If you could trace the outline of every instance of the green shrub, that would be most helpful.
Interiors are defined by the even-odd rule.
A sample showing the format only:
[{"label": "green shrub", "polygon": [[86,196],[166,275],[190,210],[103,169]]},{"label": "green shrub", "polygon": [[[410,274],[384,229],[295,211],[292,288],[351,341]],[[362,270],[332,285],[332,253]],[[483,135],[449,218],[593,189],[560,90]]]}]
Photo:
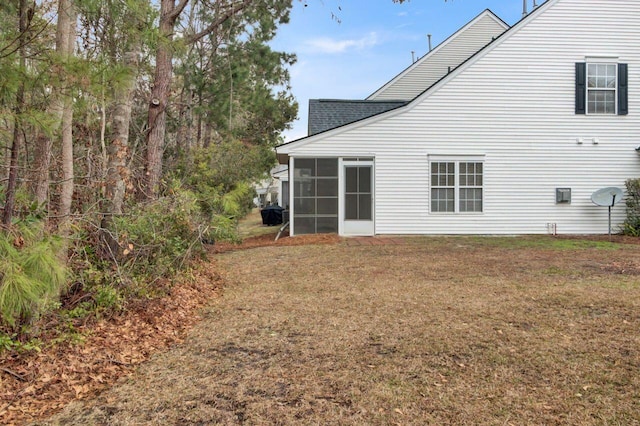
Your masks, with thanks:
[{"label": "green shrub", "polygon": [[243,217],[250,212],[253,206],[253,199],[255,195],[255,189],[246,183],[237,183],[231,191],[227,192],[221,199],[221,208],[217,213],[221,215],[230,216],[237,218]]},{"label": "green shrub", "polygon": [[207,222],[202,214],[196,198],[190,191],[180,191],[161,199],[134,207],[127,215],[113,218],[111,231],[118,242],[118,253],[114,253],[115,261],[119,263],[119,272],[124,275],[147,280],[172,275],[190,259],[203,252],[202,241]]},{"label": "green shrub", "polygon": [[238,140],[228,140],[213,144],[205,148],[194,149],[189,164],[181,165],[174,173],[192,190],[197,193],[201,192],[204,187],[215,188],[218,193],[222,195],[233,191],[239,182],[248,182],[257,181],[267,176],[269,171],[275,164],[276,160],[274,151],[268,147],[251,145]]},{"label": "green shrub", "polygon": [[217,215],[213,217],[207,233],[205,237],[205,241],[211,243],[215,243],[215,241],[227,241],[235,243],[240,243],[241,241],[237,226],[237,220],[233,217],[221,215]]},{"label": "green shrub", "polygon": [[[200,188],[211,189],[210,198],[184,188],[179,181],[173,180],[169,185],[164,196],[157,200],[131,206],[125,215],[110,217],[99,225],[88,222],[74,237],[69,262],[74,271],[74,279],[82,295],[82,303],[65,305],[65,316],[72,318],[80,318],[123,309],[129,297],[153,297],[166,291],[165,285],[157,285],[159,278],[172,276],[193,259],[204,254],[204,243],[212,243],[218,240],[238,240],[237,221],[234,215],[241,213],[242,208],[234,205],[240,200],[244,203],[246,197],[250,196],[253,188],[240,184],[235,191],[227,196],[221,196],[213,189],[203,184]],[[214,213],[225,207],[232,211],[225,215]]]},{"label": "green shrub", "polygon": [[101,311],[110,310],[120,310],[122,307],[123,297],[116,287],[106,285],[98,288],[94,297],[94,302],[97,309]]},{"label": "green shrub", "polygon": [[0,332],[0,354],[5,351],[32,352],[30,351],[40,352],[41,350],[42,342],[37,339],[31,339],[23,342],[18,339],[16,334],[11,335],[4,333]]},{"label": "green shrub", "polygon": [[203,148],[194,150],[189,164],[184,164],[175,170],[175,176],[185,187],[196,195],[201,206],[202,212],[212,220],[219,215],[234,219],[239,219],[251,211],[256,193],[250,182],[258,181],[268,176],[268,172],[275,163],[275,159],[273,151],[267,147],[250,145],[237,140],[229,140]]},{"label": "green shrub", "polygon": [[628,179],[625,183],[627,194],[625,201],[626,205],[626,219],[622,226],[622,230],[623,234],[637,237],[640,236],[640,179]]},{"label": "green shrub", "polygon": [[125,297],[119,289],[111,285],[104,285],[91,283],[90,289],[86,294],[91,297],[86,297],[83,301],[69,308],[64,309],[61,313],[63,317],[71,319],[81,319],[89,317],[100,317],[104,315],[120,311],[124,308]]},{"label": "green shrub", "polygon": [[0,354],[1,352],[10,350],[14,348],[16,344],[13,338],[10,336],[4,333],[0,333]]},{"label": "green shrub", "polygon": [[66,268],[60,254],[62,247],[61,240],[51,236],[46,233],[41,223],[37,222],[22,222],[11,232],[0,232],[0,304],[1,324],[15,330],[30,323],[52,307],[66,281]]}]

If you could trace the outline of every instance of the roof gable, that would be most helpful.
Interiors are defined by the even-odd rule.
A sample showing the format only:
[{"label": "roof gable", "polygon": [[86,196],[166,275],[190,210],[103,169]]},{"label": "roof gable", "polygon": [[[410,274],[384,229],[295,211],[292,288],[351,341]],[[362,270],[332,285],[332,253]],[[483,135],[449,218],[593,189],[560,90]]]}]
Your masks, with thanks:
[{"label": "roof gable", "polygon": [[486,45],[506,31],[510,27],[487,8],[472,20],[456,32],[367,98],[369,100],[411,100],[444,76]]}]

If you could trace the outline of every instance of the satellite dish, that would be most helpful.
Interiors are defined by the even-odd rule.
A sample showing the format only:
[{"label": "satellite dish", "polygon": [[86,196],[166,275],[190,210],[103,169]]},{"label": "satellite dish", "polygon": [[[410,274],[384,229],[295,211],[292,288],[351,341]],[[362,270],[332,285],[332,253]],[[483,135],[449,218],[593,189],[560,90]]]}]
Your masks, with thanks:
[{"label": "satellite dish", "polygon": [[611,239],[611,208],[618,202],[622,200],[624,195],[623,191],[619,188],[615,187],[607,187],[596,191],[592,194],[591,199],[593,203],[599,206],[603,206],[608,207],[609,231],[609,236]]},{"label": "satellite dish", "polygon": [[617,187],[607,187],[596,191],[592,194],[591,199],[593,203],[599,206],[610,207],[614,206],[618,202],[622,200],[624,195],[623,191]]}]

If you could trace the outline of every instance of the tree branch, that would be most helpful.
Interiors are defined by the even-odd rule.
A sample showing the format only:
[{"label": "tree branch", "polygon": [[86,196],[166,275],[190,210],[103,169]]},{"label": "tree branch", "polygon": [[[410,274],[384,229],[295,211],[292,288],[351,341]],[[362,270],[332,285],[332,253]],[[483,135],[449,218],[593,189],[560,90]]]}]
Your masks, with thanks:
[{"label": "tree branch", "polygon": [[23,376],[13,371],[3,367],[0,370],[12,376],[18,380],[23,382],[27,381]]},{"label": "tree branch", "polygon": [[173,20],[177,18],[182,12],[185,8],[189,1],[190,0],[181,0],[178,4],[168,16],[169,19]]},{"label": "tree branch", "polygon": [[186,37],[187,43],[193,43],[199,40],[209,34],[213,32],[216,28],[224,23],[229,19],[239,12],[247,8],[251,4],[253,0],[243,0],[235,6],[232,7],[225,13],[203,30],[195,34]]},{"label": "tree branch", "polygon": [[[0,58],[4,58],[8,57],[18,51],[20,48],[29,44],[39,36],[48,27],[48,22],[45,22],[41,30],[31,37],[26,37],[27,33],[31,32],[32,28],[33,18],[33,11],[35,8],[35,1],[25,13],[26,17],[26,28],[20,31],[20,33],[17,38],[13,40],[8,44],[0,49]],[[12,49],[9,53],[4,53],[9,49],[17,42],[18,46]]]}]

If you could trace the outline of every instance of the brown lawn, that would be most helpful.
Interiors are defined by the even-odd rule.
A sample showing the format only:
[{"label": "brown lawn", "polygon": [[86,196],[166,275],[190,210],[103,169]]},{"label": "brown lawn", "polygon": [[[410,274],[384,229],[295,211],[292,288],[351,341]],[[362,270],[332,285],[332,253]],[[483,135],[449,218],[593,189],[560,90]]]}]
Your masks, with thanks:
[{"label": "brown lawn", "polygon": [[326,245],[288,246],[282,245],[216,254],[214,267],[221,269],[226,288],[183,344],[155,356],[127,380],[90,401],[73,404],[46,424],[105,425],[207,425],[211,424],[284,425],[443,425],[527,425],[640,425],[640,245],[544,237],[512,238],[393,238],[393,244],[357,245],[354,240]]}]

